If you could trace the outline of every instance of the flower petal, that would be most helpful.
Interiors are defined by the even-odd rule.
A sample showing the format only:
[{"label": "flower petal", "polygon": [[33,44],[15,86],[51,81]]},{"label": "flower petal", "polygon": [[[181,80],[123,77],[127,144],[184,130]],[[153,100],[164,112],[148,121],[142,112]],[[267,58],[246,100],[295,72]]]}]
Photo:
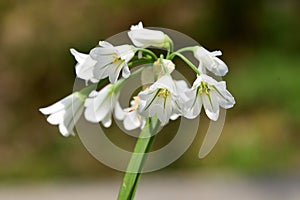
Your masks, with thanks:
[{"label": "flower petal", "polygon": [[172,120],[176,120],[180,115],[179,114],[175,114],[175,113],[171,115],[170,118]]},{"label": "flower petal", "polygon": [[63,123],[64,117],[64,116],[66,112],[65,110],[61,110],[52,114],[47,118],[47,122],[53,125],[57,125],[61,123]]},{"label": "flower petal", "polygon": [[216,63],[214,70],[213,68],[212,71],[213,73],[218,76],[224,76],[226,75],[228,71],[228,67],[227,66],[222,60],[218,58],[214,58],[214,59]]},{"label": "flower petal", "polygon": [[138,26],[132,26],[130,32],[129,30],[128,35],[131,40],[135,46],[145,48],[151,46],[160,47],[164,47],[165,45],[165,38],[166,38],[165,34],[161,31],[147,29],[143,28],[141,23],[140,22]]},{"label": "flower petal", "polygon": [[103,126],[107,128],[111,126],[112,122],[111,115],[111,113],[108,113],[103,119],[101,122],[102,122]]},{"label": "flower petal", "polygon": [[165,75],[163,76],[156,81],[151,87],[150,85],[150,89],[153,88],[164,88],[168,90],[173,94],[176,95],[176,87],[174,82],[170,75]]},{"label": "flower petal", "polygon": [[131,131],[129,130],[133,130],[141,126],[141,122],[138,116],[138,112],[136,111],[131,111],[133,112],[128,112],[125,117],[123,122],[124,126],[125,129]]},{"label": "flower petal", "polygon": [[124,78],[128,78],[130,75],[131,74],[129,68],[127,64],[124,64],[124,66],[122,72],[122,77]]},{"label": "flower petal", "polygon": [[224,76],[228,71],[228,69],[225,63],[220,59],[216,57],[222,55],[222,52],[220,51],[216,51],[210,52],[204,48],[202,47],[198,47],[194,52],[194,56],[196,57],[199,62],[199,67],[197,68],[201,71],[200,72],[205,74],[207,69],[213,73],[218,76]]},{"label": "flower petal", "polygon": [[79,78],[86,80],[95,80],[94,76],[93,75],[93,71],[95,66],[97,62],[98,61],[93,60],[89,55],[85,60],[84,62],[80,63],[79,63],[75,66],[76,74]]},{"label": "flower petal", "polygon": [[114,46],[110,43],[106,41],[99,41],[99,46],[109,48],[109,47],[113,47]]},{"label": "flower petal", "polygon": [[200,115],[201,110],[202,106],[202,100],[200,96],[201,95],[193,95],[193,96],[186,104],[186,109],[184,111],[184,117],[185,117],[189,119],[193,119],[197,117],[199,115]]},{"label": "flower petal", "polygon": [[86,109],[84,114],[86,119],[89,121],[94,122],[98,122],[102,120],[107,114],[109,111],[110,113],[111,105],[111,99],[109,95],[108,97],[109,90],[111,85],[108,85],[101,90],[100,90],[94,98],[90,98],[86,99],[85,105]]},{"label": "flower petal", "polygon": [[74,130],[68,130],[68,128],[62,123],[63,124],[59,124],[59,130],[62,135],[66,137],[68,137],[70,135],[75,135],[73,131]]},{"label": "flower petal", "polygon": [[235,99],[234,98],[229,92],[230,91],[224,90],[222,91],[220,91],[216,92],[216,96],[218,96],[219,100],[219,102],[220,106],[226,109],[232,108],[235,103]]},{"label": "flower petal", "polygon": [[127,62],[129,62],[134,55],[136,53],[132,50],[132,46],[128,45],[119,45],[121,46],[117,46],[115,47],[118,53],[118,57],[119,57]]},{"label": "flower petal", "polygon": [[121,120],[123,120],[125,116],[126,113],[124,112],[120,105],[119,101],[117,101],[114,109],[114,114],[116,118],[116,119]]},{"label": "flower petal", "polygon": [[149,117],[157,116],[160,121],[161,121],[162,125],[164,125],[169,121],[169,117],[168,119],[166,112],[165,114],[164,109],[162,105],[158,104],[153,104],[149,109]]},{"label": "flower petal", "polygon": [[73,94],[71,94],[61,100],[49,106],[44,108],[40,108],[39,111],[43,113],[44,115],[48,115],[52,113],[58,112],[60,110],[64,109],[64,108],[72,103]]},{"label": "flower petal", "polygon": [[108,68],[109,76],[109,80],[111,83],[115,83],[117,81],[120,74],[120,72],[124,65],[124,61],[120,60],[119,61],[113,64],[109,70]]},{"label": "flower petal", "polygon": [[132,25],[130,29],[131,30],[138,30],[143,29],[143,24],[144,23],[140,22],[136,25]]},{"label": "flower petal", "polygon": [[186,82],[187,81],[181,80],[177,81],[174,81],[176,88],[177,94],[178,92],[179,97],[182,102],[183,103],[187,101],[188,99],[188,95],[187,97],[186,92],[190,91],[189,90],[188,86]]},{"label": "flower petal", "polygon": [[97,48],[93,48],[90,52],[90,56],[94,59],[100,62],[105,63],[109,63],[113,61],[114,59],[113,55],[117,55],[118,52],[117,51],[114,47],[105,48],[103,47],[95,47]]},{"label": "flower petal", "polygon": [[217,97],[213,94],[215,93],[210,93],[210,98],[208,95],[204,94],[201,95],[201,97],[205,111],[207,115],[211,120],[216,121],[218,119],[219,113],[219,106],[217,101],[218,101]]},{"label": "flower petal", "polygon": [[71,54],[75,57],[75,60],[79,63],[80,63],[84,62],[87,57],[89,57],[89,56],[88,54],[84,54],[77,51],[73,48],[70,49]]}]

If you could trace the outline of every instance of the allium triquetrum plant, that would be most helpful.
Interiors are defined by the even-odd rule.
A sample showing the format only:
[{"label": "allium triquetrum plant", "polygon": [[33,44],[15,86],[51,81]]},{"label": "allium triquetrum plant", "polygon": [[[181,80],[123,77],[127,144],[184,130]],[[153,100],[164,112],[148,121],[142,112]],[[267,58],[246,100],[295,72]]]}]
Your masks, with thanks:
[{"label": "allium triquetrum plant", "polygon": [[[175,51],[172,39],[162,31],[145,29],[140,21],[139,25],[131,26],[128,36],[134,45],[126,44],[115,46],[105,41],[100,41],[98,46],[92,49],[88,54],[81,53],[73,49],[69,49],[77,62],[75,69],[77,77],[86,81],[88,86],[71,94],[50,106],[39,109],[43,114],[48,116],[47,121],[53,125],[58,125],[60,133],[64,136],[74,135],[74,127],[82,114],[88,122],[97,123],[101,122],[104,127],[110,127],[112,123],[112,116],[122,121],[125,129],[129,130],[140,129],[141,133],[133,152],[143,154],[149,151],[153,140],[158,129],[181,116],[191,120],[198,117],[203,107],[208,118],[214,121],[218,120],[220,107],[226,109],[233,107],[235,103],[234,98],[227,89],[225,81],[217,81],[207,73],[223,77],[228,71],[226,64],[219,58],[221,51],[210,52],[201,46],[188,46]],[[133,68],[142,64],[152,64],[154,73],[148,75],[153,77],[154,83],[142,88],[126,108],[122,108],[119,102],[120,93],[125,82],[132,77],[144,71],[143,66],[134,70]],[[137,173],[127,172],[121,185],[118,200],[124,200],[133,199],[144,162],[146,157],[133,155],[128,165],[128,169],[133,168],[138,169]],[[197,75],[190,89],[184,80],[173,80],[172,73],[176,67],[172,59],[178,57],[186,63],[186,67],[190,67]],[[182,52],[192,52],[199,64],[195,66]],[[156,55],[150,48],[166,49],[166,55]]]}]

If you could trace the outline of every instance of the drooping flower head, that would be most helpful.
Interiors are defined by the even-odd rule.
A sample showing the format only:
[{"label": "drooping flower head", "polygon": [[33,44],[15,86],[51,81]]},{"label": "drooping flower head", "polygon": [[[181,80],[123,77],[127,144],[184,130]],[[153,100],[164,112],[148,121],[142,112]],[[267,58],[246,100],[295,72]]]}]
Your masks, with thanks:
[{"label": "drooping flower head", "polygon": [[72,48],[70,50],[71,54],[75,57],[76,61],[78,62],[75,67],[77,77],[78,77],[86,81],[90,81],[94,83],[98,82],[100,80],[96,78],[95,78],[93,73],[95,65],[96,65],[97,61],[92,59],[89,54],[84,54],[79,52]]},{"label": "drooping flower head", "polygon": [[[175,65],[171,60],[163,59],[159,59],[152,64],[154,65],[149,66],[144,68],[141,75],[141,80],[144,85],[149,83],[153,83],[153,82],[166,74],[170,74],[174,71],[175,67]],[[161,63],[162,62],[164,63]]]},{"label": "drooping flower head", "polygon": [[146,120],[138,111],[139,104],[141,100],[138,96],[135,96],[133,101],[131,101],[131,107],[124,109],[124,115],[123,124],[125,129],[130,131],[138,128],[143,128],[146,122]]},{"label": "drooping flower head", "polygon": [[88,121],[96,123],[101,121],[104,127],[110,127],[112,123],[112,114],[114,110],[116,117],[121,119],[124,118],[122,110],[118,101],[119,95],[119,91],[120,90],[116,89],[116,84],[109,84],[106,86],[98,92],[97,91],[93,91],[86,100],[84,105],[86,108],[84,114],[85,117]]},{"label": "drooping flower head", "polygon": [[66,137],[71,135],[75,135],[74,132],[74,127],[76,123],[80,117],[83,111],[84,107],[84,103],[86,96],[78,92],[76,92],[55,103],[54,104],[44,108],[40,108],[39,110],[45,115],[49,115],[47,119],[48,122],[53,125],[57,125],[59,126],[59,130],[62,135]]},{"label": "drooping flower head", "polygon": [[161,121],[162,125],[165,125],[173,114],[177,114],[178,110],[180,110],[178,103],[178,95],[176,90],[176,86],[173,80],[170,75],[165,75],[160,78],[152,85],[147,89],[139,93],[138,95],[141,100],[139,104],[139,111],[141,115],[147,118],[150,117],[157,116],[160,121]]},{"label": "drooping flower head", "polygon": [[146,48],[151,46],[161,48],[165,48],[169,49],[170,47],[170,43],[171,41],[169,37],[161,31],[156,30],[152,30],[144,28],[142,22],[138,22],[140,23],[137,25],[132,25],[128,34],[129,37],[135,46],[143,48]]},{"label": "drooping flower head", "polygon": [[[155,76],[159,78],[166,74],[167,72],[167,74],[171,74],[174,70],[175,68],[175,64],[170,60],[166,59],[162,59],[163,60],[161,61],[161,59],[158,59],[155,63],[154,61],[153,68],[153,70],[155,74]],[[160,63],[162,62],[163,62],[164,63]],[[166,69],[166,73],[165,71]]]},{"label": "drooping flower head", "polygon": [[213,73],[218,76],[225,76],[228,71],[227,65],[220,59],[216,56],[221,56],[222,54],[222,52],[220,51],[216,51],[210,52],[204,48],[199,46],[200,47],[196,47],[194,51],[194,55],[197,59],[199,62],[199,68],[200,72],[206,74],[206,70],[207,70]]},{"label": "drooping flower head", "polygon": [[97,47],[91,50],[90,54],[91,58],[97,61],[93,70],[93,75],[100,80],[101,79],[108,77],[111,83],[115,83],[117,80],[122,69],[122,75],[124,78],[128,78],[130,74],[130,71],[127,64],[133,57],[135,53],[134,50],[133,46],[128,45],[114,46],[113,45],[109,43],[104,41],[100,41],[99,44],[100,47]]},{"label": "drooping flower head", "polygon": [[198,76],[194,83],[192,87],[186,94],[189,99],[186,103],[185,111],[184,116],[190,119],[197,117],[201,113],[202,104],[207,115],[211,120],[216,121],[219,116],[219,111],[220,107],[227,109],[233,107],[235,101],[233,97],[226,88],[226,83],[223,81],[218,82],[214,79],[204,74]]}]

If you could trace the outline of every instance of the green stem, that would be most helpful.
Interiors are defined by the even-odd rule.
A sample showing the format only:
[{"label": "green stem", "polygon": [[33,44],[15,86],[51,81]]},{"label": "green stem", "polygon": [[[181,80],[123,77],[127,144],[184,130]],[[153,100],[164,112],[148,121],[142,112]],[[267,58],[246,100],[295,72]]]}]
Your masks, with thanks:
[{"label": "green stem", "polygon": [[165,74],[169,74],[167,69],[165,65],[164,66],[163,58],[164,58],[162,54],[160,56],[160,62],[164,71]]},{"label": "green stem", "polygon": [[173,54],[169,54],[174,51],[174,44],[172,40],[172,39],[167,36],[167,40],[169,44],[169,46],[166,58],[169,59],[170,55],[171,55]]},{"label": "green stem", "polygon": [[131,62],[128,63],[128,67],[133,67],[133,66],[142,64],[153,63],[153,60],[151,59],[138,59],[140,60],[135,60]]},{"label": "green stem", "polygon": [[150,50],[142,48],[138,48],[134,49],[137,51],[141,51],[149,55],[156,60],[158,59],[156,55],[154,54],[156,53],[154,53]]},{"label": "green stem", "polygon": [[185,47],[180,49],[175,52],[179,53],[185,52],[188,51],[194,51],[197,46],[193,46],[191,47]]},{"label": "green stem", "polygon": [[194,51],[197,46],[192,46],[194,47],[185,47],[180,49],[175,52],[174,51],[171,55],[170,53],[169,59],[172,60],[176,55],[176,53],[180,53],[188,51]]},{"label": "green stem", "polygon": [[201,73],[195,65],[184,56],[180,53],[176,52],[175,52],[172,54],[179,57],[190,67],[199,75],[201,75]]},{"label": "green stem", "polygon": [[143,168],[144,165],[147,158],[147,154],[150,150],[152,144],[154,140],[156,133],[157,132],[160,125],[159,119],[155,118],[148,118],[144,128],[142,130],[135,146],[134,151],[129,162],[123,181],[121,185],[118,197],[118,200],[133,200]]}]

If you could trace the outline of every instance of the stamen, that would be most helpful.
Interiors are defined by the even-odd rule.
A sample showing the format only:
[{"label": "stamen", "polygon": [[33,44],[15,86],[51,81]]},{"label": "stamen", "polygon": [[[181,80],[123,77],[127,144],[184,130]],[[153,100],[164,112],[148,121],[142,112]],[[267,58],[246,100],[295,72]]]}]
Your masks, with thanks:
[{"label": "stamen", "polygon": [[167,89],[163,88],[165,89],[160,89],[158,95],[157,94],[158,97],[163,96],[164,99],[166,99],[169,95],[170,97],[170,93]]},{"label": "stamen", "polygon": [[198,93],[201,95],[204,93],[209,96],[210,94],[211,89],[210,88],[207,82],[201,82],[201,84],[200,84]]},{"label": "stamen", "polygon": [[113,63],[114,63],[118,62],[121,58],[115,55],[112,57],[114,58],[112,62]]},{"label": "stamen", "polygon": [[139,103],[141,100],[138,96],[134,96],[136,97],[133,97],[134,101],[134,105],[127,111],[130,112],[137,110],[138,108]]}]

